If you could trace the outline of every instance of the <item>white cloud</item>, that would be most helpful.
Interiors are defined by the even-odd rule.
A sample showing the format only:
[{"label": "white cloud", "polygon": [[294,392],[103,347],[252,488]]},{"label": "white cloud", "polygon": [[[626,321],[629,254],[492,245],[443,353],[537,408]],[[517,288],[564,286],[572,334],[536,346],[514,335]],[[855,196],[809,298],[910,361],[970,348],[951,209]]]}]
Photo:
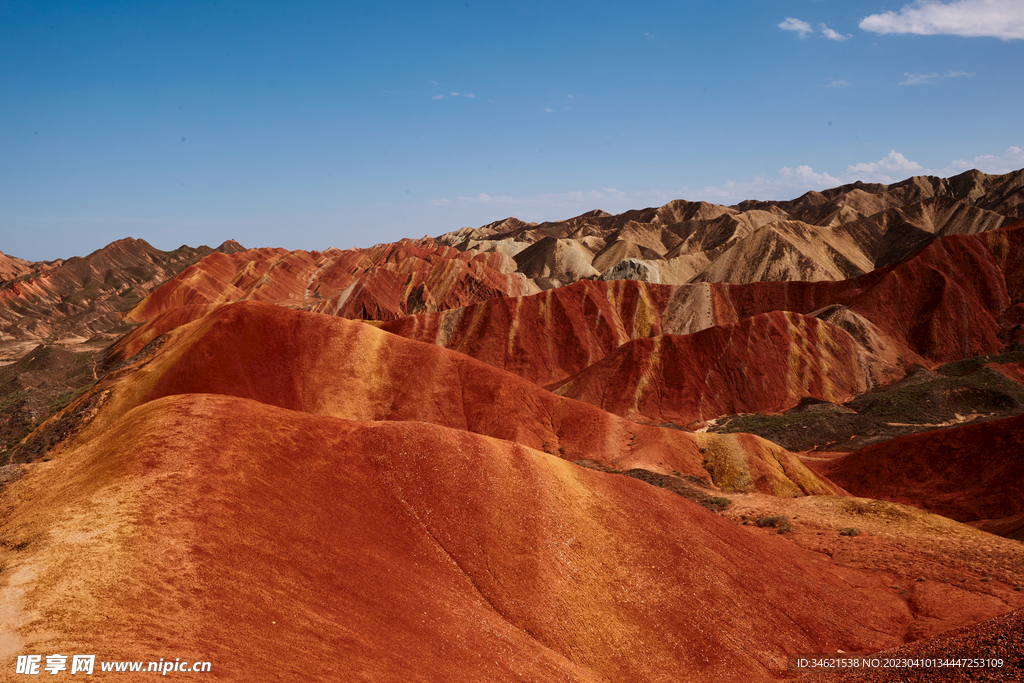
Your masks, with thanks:
[{"label": "white cloud", "polygon": [[846,41],[852,35],[843,35],[828,27],[824,23],[820,23],[819,26],[825,37],[831,40],[840,41]]},{"label": "white cloud", "polygon": [[928,83],[940,76],[936,73],[926,74],[917,74],[905,72],[904,73],[905,80],[899,83],[899,85],[915,85]]},{"label": "white cloud", "polygon": [[470,197],[460,196],[454,199],[435,199],[428,202],[434,206],[467,206],[476,205],[492,206],[503,205],[511,207],[549,207],[587,211],[599,204],[608,205],[624,210],[628,207],[628,197],[626,193],[613,188],[603,188],[599,190],[579,191],[523,196],[510,196],[506,195],[494,196],[483,193]]},{"label": "white cloud", "polygon": [[900,34],[935,35],[945,34],[969,37],[993,37],[1005,40],[1024,39],[1024,3],[1019,0],[961,0],[945,3],[934,0],[918,0],[912,4],[906,5],[897,13],[892,11],[867,16],[858,26],[863,30],[881,34],[895,33]]},{"label": "white cloud", "polygon": [[842,79],[834,79],[829,82],[825,87],[834,88],[839,88],[848,87],[852,85],[849,81]]},{"label": "white cloud", "polygon": [[784,21],[779,23],[778,27],[784,30],[798,32],[801,38],[805,38],[808,34],[813,33],[813,29],[809,23],[798,19],[787,17]]},{"label": "white cloud", "polygon": [[433,98],[431,99],[439,100],[444,98],[444,95],[436,95],[431,97]]},{"label": "white cloud", "polygon": [[1024,167],[1024,149],[1016,146],[1011,146],[1001,155],[983,155],[974,157],[971,161],[961,160],[954,161],[947,167],[939,170],[936,174],[945,177],[958,174],[966,170],[977,169],[990,174],[1004,174]]},{"label": "white cloud", "polygon": [[800,165],[794,169],[787,167],[782,167],[779,171],[779,177],[784,184],[789,185],[795,184],[812,186],[823,185],[834,185],[839,183],[839,179],[832,176],[827,173],[816,173],[809,165]]},{"label": "white cloud", "polygon": [[460,93],[456,92],[451,92],[448,94],[454,97],[458,97]]},{"label": "white cloud", "polygon": [[544,108],[544,111],[548,113],[551,113],[553,110],[550,108]]},{"label": "white cloud", "polygon": [[526,220],[552,220],[552,210],[562,211],[568,216],[599,208],[615,213],[644,206],[656,206],[678,198],[694,201],[702,200],[727,205],[735,204],[747,199],[764,200],[790,200],[813,190],[817,191],[858,181],[891,184],[915,175],[950,177],[974,168],[989,174],[1002,174],[1024,167],[1024,149],[1012,145],[1002,155],[981,155],[969,160],[957,160],[940,169],[927,168],[894,150],[878,161],[849,164],[842,173],[818,172],[808,165],[781,168],[777,172],[713,186],[658,189],[624,192],[614,188],[523,196],[493,195],[482,193],[473,196],[430,200],[430,206],[469,209],[507,207],[508,212]]},{"label": "white cloud", "polygon": [[684,198],[692,201],[701,200],[729,205],[738,203],[746,199],[777,200],[792,199],[812,190],[818,191],[858,181],[891,184],[916,175],[930,175],[940,177],[950,177],[971,169],[976,169],[989,174],[1004,174],[1024,167],[1024,149],[1012,145],[1001,155],[981,155],[969,160],[957,160],[942,168],[927,168],[894,150],[878,161],[849,164],[843,173],[818,172],[808,165],[801,165],[794,168],[784,167],[775,173],[737,181],[729,181],[721,185],[696,188],[686,187],[674,190],[656,190],[630,193],[628,205],[633,207],[663,203],[675,198]]},{"label": "white cloud", "polygon": [[899,83],[899,85],[916,85],[929,83],[939,78],[949,78],[972,77],[976,74],[974,72],[958,71],[950,71],[945,74],[932,73],[928,74],[917,74],[904,72],[905,80]]},{"label": "white cloud", "polygon": [[848,166],[845,177],[868,182],[877,182],[889,184],[913,175],[919,175],[927,171],[922,165],[909,159],[892,149],[887,156],[877,162],[863,163]]},{"label": "white cloud", "polygon": [[475,94],[473,93],[469,93],[465,95],[465,97],[470,98],[475,98]]}]

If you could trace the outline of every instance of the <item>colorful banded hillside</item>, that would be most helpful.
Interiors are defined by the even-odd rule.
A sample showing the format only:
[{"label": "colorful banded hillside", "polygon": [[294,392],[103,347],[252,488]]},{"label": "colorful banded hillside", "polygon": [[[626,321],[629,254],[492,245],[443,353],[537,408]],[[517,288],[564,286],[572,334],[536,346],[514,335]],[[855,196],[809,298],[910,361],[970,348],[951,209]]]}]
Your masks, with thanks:
[{"label": "colorful banded hillside", "polygon": [[681,200],[616,216],[596,210],[565,221],[530,224],[511,218],[478,228],[361,249],[306,251],[225,245],[162,252],[139,240],[124,239],[86,257],[39,264],[0,254],[0,438],[0,666],[10,672],[25,653],[96,653],[98,660],[210,660],[210,673],[176,673],[177,680],[733,682],[791,680],[789,653],[932,653],[959,646],[1006,661],[1000,675],[1024,677],[1020,624],[1024,608],[1024,170],[997,177],[972,171],[953,178],[918,177],[888,186],[857,183],[783,202],[750,201],[729,207]]}]

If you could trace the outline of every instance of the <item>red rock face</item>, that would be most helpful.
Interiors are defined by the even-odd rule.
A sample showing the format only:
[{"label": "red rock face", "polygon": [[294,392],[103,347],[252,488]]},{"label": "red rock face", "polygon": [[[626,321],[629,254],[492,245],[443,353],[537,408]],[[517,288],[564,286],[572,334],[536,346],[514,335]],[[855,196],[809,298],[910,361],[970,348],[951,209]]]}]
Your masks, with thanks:
[{"label": "red rock face", "polygon": [[673,288],[626,280],[609,282],[583,280],[572,285],[525,297],[493,299],[462,309],[405,317],[382,325],[382,329],[414,339],[440,345],[509,371],[543,386],[558,382],[598,361],[627,341],[663,333],[663,313],[667,308]]},{"label": "red rock face", "polygon": [[[871,650],[897,644],[911,616],[878,576],[834,566],[778,536],[756,535],[671,493],[631,479],[580,468],[552,456],[504,441],[423,423],[353,421],[303,413],[229,396],[173,395],[144,404],[110,424],[102,437],[79,443],[47,477],[18,482],[17,495],[27,501],[15,517],[3,516],[5,538],[21,539],[45,528],[51,531],[21,556],[19,567],[37,573],[30,609],[60,609],[60,629],[34,633],[28,651],[95,651],[116,658],[148,660],[158,653],[213,661],[212,680],[266,679],[279,675],[306,680],[396,680],[688,680],[733,681],[770,680],[784,671],[786,651]],[[81,562],[73,574],[46,562],[74,539]]]},{"label": "red rock face", "polygon": [[12,280],[20,276],[31,273],[33,264],[22,259],[10,256],[0,252],[0,281],[7,280]]},{"label": "red rock face", "polygon": [[[903,348],[906,359],[936,364],[1001,350],[1000,319],[1012,304],[1005,274],[1024,270],[1024,252],[998,245],[1024,243],[1021,227],[984,235],[943,237],[901,263],[849,280],[834,282],[761,282],[744,285],[720,284],[671,286],[625,281],[606,283],[585,281],[523,299],[492,300],[458,311],[404,318],[384,326],[391,332],[453,348],[547,386],[585,369],[627,341],[739,321],[778,310],[806,314],[834,305],[845,306],[876,326],[894,347]],[[690,316],[684,326],[678,316]],[[551,343],[551,339],[566,340],[563,344]]]},{"label": "red rock face", "polygon": [[[116,241],[86,256],[47,263],[32,263],[0,255],[0,342],[13,341],[42,343],[77,337],[87,338],[105,333],[122,325],[123,311],[191,264],[214,251],[208,247],[183,247],[171,252],[163,252],[140,240],[128,238]],[[227,242],[218,248],[228,252],[240,247],[235,243]]]},{"label": "red rock face", "polygon": [[391,320],[407,314],[463,306],[497,296],[518,295],[536,291],[521,276],[511,275],[515,263],[500,254],[467,253],[426,240],[418,241],[405,240],[368,249],[332,250],[324,252],[290,252],[280,249],[256,249],[203,261],[181,275],[130,313],[129,320],[146,321],[173,307],[241,300],[266,301],[354,319]]},{"label": "red rock face", "polygon": [[1024,514],[1024,462],[1019,455],[1024,452],[1024,416],[907,436],[864,448],[816,468],[855,495],[910,504],[961,521],[987,520],[1014,517]]},{"label": "red rock face", "polygon": [[797,282],[726,285],[721,320],[737,320],[771,310],[788,310],[805,314],[831,304],[845,305],[874,323],[893,339],[904,343],[914,352],[934,362],[945,362],[999,350],[1002,346],[996,319],[1010,304],[1004,276],[983,236],[952,236],[939,239],[899,264],[844,281],[803,283]]},{"label": "red rock face", "polygon": [[557,394],[593,403],[608,411],[638,421],[658,423],[671,422],[686,426],[699,426],[706,421],[726,414],[780,412],[796,405],[806,395],[841,404],[869,388],[870,380],[860,362],[855,340],[843,329],[799,314],[778,311],[746,318],[737,324],[721,325],[687,336],[666,335],[629,342],[590,367],[565,381],[555,390]]},{"label": "red rock face", "polygon": [[[399,337],[357,322],[251,302],[216,307],[209,315],[176,330],[164,346],[131,378],[94,391],[112,391],[102,414],[90,428],[92,434],[110,419],[146,402],[170,395],[208,393],[235,396],[290,410],[359,420],[414,421],[438,425],[503,439],[572,460],[588,459],[621,469],[640,466],[666,472],[675,470],[711,481],[701,449],[707,446],[751,463],[754,473],[747,488],[785,495],[835,490],[817,479],[789,453],[755,437],[694,435],[675,430],[637,425],[586,403],[554,395],[530,382],[453,351]],[[783,475],[755,464],[765,459],[790,470]]]},{"label": "red rock face", "polygon": [[[145,323],[117,344],[106,367],[150,348],[89,386],[28,439],[42,448],[0,495],[0,622],[0,668],[12,652],[96,651],[112,659],[150,660],[166,654],[213,661],[212,680],[537,681],[755,681],[783,679],[786,652],[875,652],[1021,606],[1019,544],[918,510],[852,497],[848,493],[912,504],[1012,536],[1022,528],[1021,418],[906,437],[815,465],[837,483],[811,471],[798,456],[753,435],[697,433],[653,426],[667,421],[692,428],[726,413],[783,411],[808,396],[838,403],[904,374],[904,369],[995,352],[1024,336],[1024,225],[967,236],[1001,222],[1000,207],[1013,208],[1020,173],[1006,181],[969,174],[949,181],[919,179],[892,186],[849,186],[750,211],[681,202],[615,217],[600,212],[540,226],[507,221],[448,236],[345,251],[222,250],[189,268],[133,308],[128,321]],[[802,237],[785,258],[801,273],[800,255],[824,253],[813,237],[828,229],[847,252],[828,255],[847,274],[882,260],[890,265],[844,281],[662,284],[587,280],[540,292],[618,261],[623,273],[680,273],[713,257],[690,248],[719,249],[787,216],[778,239]],[[59,264],[70,283],[148,251],[128,240],[98,257]],[[24,304],[43,286],[27,279],[0,290],[3,312]],[[1024,380],[1017,356],[986,361],[991,377]],[[730,499],[717,515],[682,497],[696,490]],[[892,226],[913,238],[894,247]],[[691,261],[654,267],[667,256]],[[778,531],[766,521],[785,513]]]}]

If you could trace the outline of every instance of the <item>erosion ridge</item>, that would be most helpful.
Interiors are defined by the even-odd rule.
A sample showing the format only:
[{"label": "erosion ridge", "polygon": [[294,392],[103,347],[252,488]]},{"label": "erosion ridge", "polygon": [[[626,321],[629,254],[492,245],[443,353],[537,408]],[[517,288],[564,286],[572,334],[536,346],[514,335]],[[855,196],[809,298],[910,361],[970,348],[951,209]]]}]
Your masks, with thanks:
[{"label": "erosion ridge", "polygon": [[172,641],[180,654],[214,661],[212,679],[273,678],[404,680],[764,681],[786,679],[787,653],[907,651],[1013,629],[1024,606],[1020,442],[1024,392],[1024,171],[842,186],[786,202],[747,202],[731,207],[682,200],[617,215],[595,210],[565,221],[530,224],[511,218],[479,228],[362,249],[297,251],[236,245],[161,253],[140,240],[122,240],[85,258],[37,265],[0,254],[0,322],[10,320],[6,364],[0,367],[0,432],[9,448],[0,457],[0,668],[24,652],[97,651],[111,658],[151,660]]}]

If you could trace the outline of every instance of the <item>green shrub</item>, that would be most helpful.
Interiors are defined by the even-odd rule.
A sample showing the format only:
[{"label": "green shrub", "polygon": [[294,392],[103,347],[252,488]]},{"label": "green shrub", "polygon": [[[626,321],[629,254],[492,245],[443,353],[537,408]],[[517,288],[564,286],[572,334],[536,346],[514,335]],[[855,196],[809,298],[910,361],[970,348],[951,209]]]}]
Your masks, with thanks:
[{"label": "green shrub", "polygon": [[709,509],[717,512],[725,509],[731,504],[731,500],[726,497],[713,497],[704,499],[701,501],[701,505]]},{"label": "green shrub", "polygon": [[768,527],[775,528],[784,523],[788,523],[787,517],[780,515],[773,515],[759,518],[756,522],[757,527]]}]

